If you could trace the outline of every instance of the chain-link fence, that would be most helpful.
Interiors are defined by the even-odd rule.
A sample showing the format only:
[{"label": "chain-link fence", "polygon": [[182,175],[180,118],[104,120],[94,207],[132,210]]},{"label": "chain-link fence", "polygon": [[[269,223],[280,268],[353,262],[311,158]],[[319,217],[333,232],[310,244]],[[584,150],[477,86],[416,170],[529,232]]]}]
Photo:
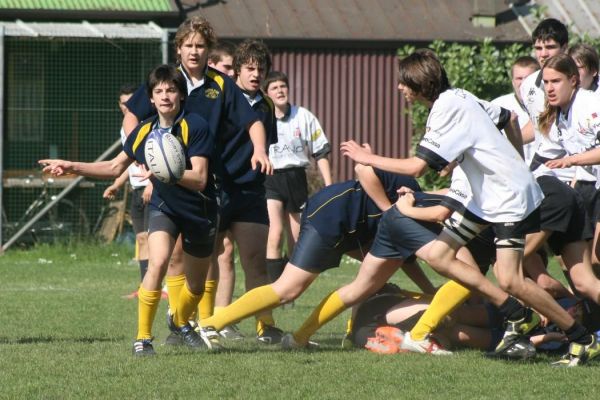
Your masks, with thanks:
[{"label": "chain-link fence", "polygon": [[[162,61],[161,40],[37,37],[5,36],[4,41],[4,77],[3,208],[3,240],[6,241],[17,226],[41,208],[75,179],[49,179],[41,175],[37,160],[45,158],[62,158],[71,160],[92,161],[118,140],[122,117],[118,104],[119,90],[123,84],[141,84],[150,69]],[[78,237],[86,237],[91,234],[106,201],[102,199],[102,194],[109,182],[84,180],[73,190],[30,232],[22,237],[24,242],[76,233]]]}]

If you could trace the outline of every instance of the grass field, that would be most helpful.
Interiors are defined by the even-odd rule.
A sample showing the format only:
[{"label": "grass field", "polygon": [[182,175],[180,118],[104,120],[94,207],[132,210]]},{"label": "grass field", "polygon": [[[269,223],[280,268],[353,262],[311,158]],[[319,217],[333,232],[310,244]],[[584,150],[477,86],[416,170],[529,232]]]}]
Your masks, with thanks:
[{"label": "grass field", "polygon": [[[227,399],[414,399],[533,398],[556,399],[591,398],[599,385],[600,364],[569,370],[552,369],[548,364],[554,357],[542,355],[530,363],[513,363],[490,360],[475,351],[462,351],[451,357],[440,358],[411,354],[382,356],[361,350],[341,350],[340,345],[347,313],[326,326],[313,338],[322,346],[316,351],[282,352],[276,347],[267,347],[248,339],[219,354],[192,353],[183,348],[167,348],[160,345],[168,333],[164,320],[166,301],[162,302],[155,325],[157,358],[136,359],[131,356],[132,340],[135,334],[136,301],[121,298],[134,289],[139,278],[137,265],[131,261],[132,249],[122,246],[79,245],[72,247],[41,247],[26,251],[11,251],[0,257],[0,399],[78,399],[101,398],[151,399],[174,398]],[[291,330],[297,327],[325,294],[353,278],[358,265],[349,263],[323,275],[296,303],[295,307],[275,311],[276,320],[282,329]],[[252,331],[253,323],[249,319],[238,326],[249,335]],[[393,281],[406,288],[413,288],[400,273]]]}]

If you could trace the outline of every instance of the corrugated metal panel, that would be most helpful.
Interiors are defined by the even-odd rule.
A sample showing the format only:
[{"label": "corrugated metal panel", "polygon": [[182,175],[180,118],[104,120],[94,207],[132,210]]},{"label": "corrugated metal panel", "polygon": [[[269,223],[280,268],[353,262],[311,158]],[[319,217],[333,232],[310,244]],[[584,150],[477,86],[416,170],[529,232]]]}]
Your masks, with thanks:
[{"label": "corrugated metal panel", "polygon": [[56,37],[79,37],[84,38],[93,37],[112,38],[135,39],[161,39],[163,34],[161,29],[156,25],[151,23],[147,24],[119,23],[100,23],[94,24],[85,22],[81,23],[44,23],[16,21],[18,22],[0,22],[0,26],[5,27],[5,36]]},{"label": "corrugated metal panel", "polygon": [[202,14],[209,20],[221,38],[282,38],[300,40],[311,39],[354,40],[371,40],[396,42],[429,41],[436,39],[451,41],[473,41],[488,37],[498,41],[527,41],[530,37],[521,24],[509,9],[505,2],[501,1],[502,10],[498,15],[498,26],[489,28],[473,26],[471,20],[474,10],[473,0],[454,0],[450,1],[430,0],[374,0],[370,1],[354,0],[229,0],[212,2],[192,11],[187,15]]},{"label": "corrugated metal panel", "polygon": [[587,34],[592,37],[600,37],[600,2],[597,0],[536,0],[535,3],[546,7],[545,12],[545,16],[558,19],[570,26],[573,33],[580,34]]},{"label": "corrugated metal panel", "polygon": [[115,11],[172,11],[170,0],[129,0],[125,1],[121,0],[71,0],[67,1],[63,0],[0,0],[0,8],[22,9],[45,10],[92,10]]},{"label": "corrugated metal panel", "polygon": [[324,50],[320,51],[296,50],[272,48],[273,58],[273,69],[287,73],[290,80],[290,99],[292,103],[306,107],[318,117],[332,145],[332,153],[330,158],[335,181],[344,180],[353,178],[353,163],[340,155],[339,146],[341,142],[351,139],[369,143],[377,154],[393,157],[406,157],[410,152],[411,123],[403,111],[405,104],[397,89],[396,57],[394,52],[365,50]]}]

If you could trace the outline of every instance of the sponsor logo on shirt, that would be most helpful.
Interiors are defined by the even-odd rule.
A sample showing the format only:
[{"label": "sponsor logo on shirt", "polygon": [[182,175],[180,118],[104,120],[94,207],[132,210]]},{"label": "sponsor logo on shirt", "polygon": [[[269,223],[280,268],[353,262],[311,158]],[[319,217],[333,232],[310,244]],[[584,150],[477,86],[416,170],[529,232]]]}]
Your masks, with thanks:
[{"label": "sponsor logo on shirt", "polygon": [[461,191],[457,189],[453,188],[450,188],[449,191],[449,193],[451,193],[455,195],[464,199],[468,198],[467,197],[467,195]]},{"label": "sponsor logo on shirt", "polygon": [[216,91],[218,90],[211,88],[209,88],[205,90],[205,97],[211,99],[216,99],[219,95],[219,91]]},{"label": "sponsor logo on shirt", "polygon": [[297,128],[294,130],[293,136],[297,138],[300,138],[301,136],[301,131],[299,127],[295,127]]},{"label": "sponsor logo on shirt", "polygon": [[317,129],[316,131],[312,133],[311,137],[312,141],[314,141],[321,136],[322,132],[321,129]]},{"label": "sponsor logo on shirt", "polygon": [[422,139],[423,142],[428,143],[437,148],[440,148],[440,144],[436,142],[432,139],[426,136]]},{"label": "sponsor logo on shirt", "polygon": [[271,145],[270,149],[276,154],[285,153],[285,152],[298,153],[302,153],[303,151],[303,147],[302,145],[298,146],[290,146],[286,145],[282,146],[275,145]]}]

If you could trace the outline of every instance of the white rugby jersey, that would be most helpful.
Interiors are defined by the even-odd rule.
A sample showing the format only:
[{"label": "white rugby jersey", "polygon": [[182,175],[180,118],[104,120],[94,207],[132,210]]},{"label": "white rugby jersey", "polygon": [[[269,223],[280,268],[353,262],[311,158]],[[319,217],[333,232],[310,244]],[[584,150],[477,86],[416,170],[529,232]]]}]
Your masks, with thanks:
[{"label": "white rugby jersey", "polygon": [[[548,138],[555,143],[559,145],[566,151],[568,155],[577,154],[598,146],[598,135],[600,132],[600,96],[592,91],[579,89],[574,94],[566,114],[559,112],[556,121],[552,125],[548,134]],[[578,180],[596,182],[596,174],[593,166],[577,167],[575,178]]]},{"label": "white rugby jersey", "polygon": [[[134,162],[128,167],[128,171],[130,184],[134,189],[147,186],[150,180],[149,179],[143,180],[135,175],[142,175],[143,173],[141,167]],[[122,145],[125,143],[127,137],[124,132],[123,128],[121,128],[120,132]]]},{"label": "white rugby jersey", "polygon": [[461,89],[449,89],[440,95],[433,105],[428,118],[426,132],[417,149],[417,156],[427,162],[430,167],[439,170],[453,160],[457,160],[468,179],[472,192],[472,200],[467,205],[468,210],[485,220],[493,223],[521,221],[539,206],[543,198],[541,190],[524,161],[505,136],[501,134],[490,117],[472,94]]},{"label": "white rugby jersey", "polygon": [[300,106],[290,105],[289,112],[282,118],[277,120],[277,124],[278,142],[269,147],[269,157],[273,165],[273,169],[280,169],[294,167],[305,167],[309,165],[308,155],[312,156],[329,147],[329,143],[317,118],[308,110]]},{"label": "white rugby jersey", "polygon": [[[491,101],[491,103],[499,106],[516,113],[517,115],[520,128],[523,128],[530,120],[528,112],[524,105],[520,103],[514,93],[510,93],[499,97]],[[531,142],[523,145],[523,149],[525,161],[527,165],[530,165],[537,147],[537,142],[535,139]]]},{"label": "white rugby jersey", "polygon": [[[565,157],[566,154],[563,148],[549,140],[539,131],[538,118],[545,108],[545,94],[544,90],[541,69],[526,77],[522,83],[520,89],[522,100],[532,122],[535,136],[535,142],[537,146],[536,151],[533,157],[534,169],[536,164],[542,164],[547,160]],[[576,167],[551,170],[543,167],[537,169],[535,172],[537,176],[544,175],[550,175],[555,176],[562,181],[569,182],[575,177]]]}]

